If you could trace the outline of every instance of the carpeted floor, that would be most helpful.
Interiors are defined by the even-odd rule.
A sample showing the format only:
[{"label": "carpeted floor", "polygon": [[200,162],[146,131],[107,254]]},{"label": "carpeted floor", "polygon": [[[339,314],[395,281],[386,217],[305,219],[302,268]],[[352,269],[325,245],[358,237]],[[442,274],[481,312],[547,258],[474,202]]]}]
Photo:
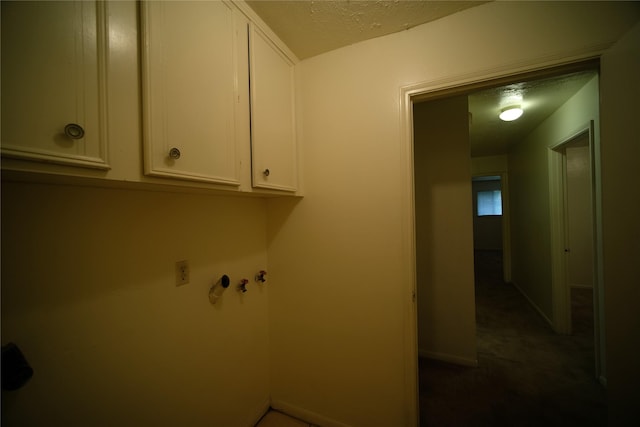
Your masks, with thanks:
[{"label": "carpeted floor", "polygon": [[479,366],[475,368],[463,367],[425,359],[419,360],[420,410],[421,426],[445,427],[450,426],[606,426],[606,401],[604,389],[595,379],[591,290],[579,289],[572,291],[574,333],[570,336],[561,336],[554,333],[548,324],[529,304],[516,288],[501,281],[502,267],[500,253],[476,253],[476,297],[478,358]]}]

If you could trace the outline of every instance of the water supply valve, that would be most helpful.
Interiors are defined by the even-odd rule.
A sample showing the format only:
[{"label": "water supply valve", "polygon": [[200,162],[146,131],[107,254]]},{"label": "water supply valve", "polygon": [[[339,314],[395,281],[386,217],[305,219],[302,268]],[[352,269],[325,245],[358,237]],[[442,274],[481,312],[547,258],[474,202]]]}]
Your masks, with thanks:
[{"label": "water supply valve", "polygon": [[255,281],[259,283],[265,283],[266,281],[266,277],[267,272],[263,270],[261,270],[256,274],[255,279]]},{"label": "water supply valve", "polygon": [[239,284],[238,287],[238,291],[242,293],[244,293],[247,291],[246,286],[248,283],[249,282],[248,279],[242,279]]}]

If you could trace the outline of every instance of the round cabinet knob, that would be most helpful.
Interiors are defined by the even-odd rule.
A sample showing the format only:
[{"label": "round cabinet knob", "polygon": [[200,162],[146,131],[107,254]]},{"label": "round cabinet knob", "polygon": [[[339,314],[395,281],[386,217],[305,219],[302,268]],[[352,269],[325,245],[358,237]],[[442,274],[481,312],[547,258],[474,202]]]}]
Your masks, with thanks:
[{"label": "round cabinet knob", "polygon": [[266,178],[267,177],[271,174],[270,173],[269,169],[265,169],[263,172],[263,174]]},{"label": "round cabinet knob", "polygon": [[65,126],[64,131],[65,135],[72,139],[82,139],[85,133],[84,130],[80,125],[74,123],[70,123]]},{"label": "round cabinet knob", "polygon": [[180,150],[179,149],[174,147],[175,148],[171,148],[169,152],[169,157],[172,159],[179,159],[181,156]]}]

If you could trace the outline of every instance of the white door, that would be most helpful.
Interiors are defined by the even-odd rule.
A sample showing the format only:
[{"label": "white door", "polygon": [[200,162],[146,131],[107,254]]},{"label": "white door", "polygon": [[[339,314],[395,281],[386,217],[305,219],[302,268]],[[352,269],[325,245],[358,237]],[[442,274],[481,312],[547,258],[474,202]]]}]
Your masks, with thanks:
[{"label": "white door", "polygon": [[[556,333],[567,334],[584,333],[588,325],[583,322],[574,330],[572,307],[572,301],[582,293],[589,292],[585,288],[591,288],[593,303],[593,311],[590,317],[593,321],[593,337],[596,377],[603,379],[603,349],[600,345],[603,334],[603,321],[600,317],[602,283],[597,274],[597,261],[602,255],[602,249],[596,238],[598,234],[596,225],[601,219],[598,208],[600,197],[598,176],[601,170],[596,165],[599,151],[598,144],[594,134],[595,122],[591,121],[586,128],[548,150],[549,167],[551,231],[552,248],[551,253],[554,321],[553,326]],[[582,320],[589,320],[588,313],[583,313],[578,317]]]},{"label": "white door", "polygon": [[297,187],[295,125],[294,112],[294,64],[259,29],[250,25],[250,52],[251,124],[252,170],[253,187],[290,191],[295,191]]},{"label": "white door", "polygon": [[192,2],[149,1],[141,3],[143,71],[143,103],[145,162],[145,172],[149,175],[234,185],[239,185],[239,169],[236,133],[236,120],[240,107],[237,87],[248,83],[237,80],[238,64],[246,64],[246,47],[236,40],[245,33],[237,31],[234,7],[222,2]]},{"label": "white door", "polygon": [[568,237],[568,285],[572,288],[593,288],[593,237],[592,208],[592,191],[591,160],[589,134],[582,134],[567,144],[564,150],[565,157],[567,218]]},{"label": "white door", "polygon": [[106,126],[106,2],[77,1],[73,2],[56,2],[2,1],[1,6],[2,65],[1,69],[2,153],[7,156],[103,169],[108,169]]}]

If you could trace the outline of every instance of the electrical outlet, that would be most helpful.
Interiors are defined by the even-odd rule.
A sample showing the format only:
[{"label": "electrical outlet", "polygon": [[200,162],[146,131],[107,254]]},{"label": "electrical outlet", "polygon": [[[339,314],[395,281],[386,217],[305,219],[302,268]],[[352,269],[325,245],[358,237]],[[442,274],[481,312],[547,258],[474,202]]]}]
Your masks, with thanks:
[{"label": "electrical outlet", "polygon": [[189,283],[189,268],[187,259],[186,260],[176,262],[176,266],[175,270],[176,276],[176,286],[184,285]]}]

